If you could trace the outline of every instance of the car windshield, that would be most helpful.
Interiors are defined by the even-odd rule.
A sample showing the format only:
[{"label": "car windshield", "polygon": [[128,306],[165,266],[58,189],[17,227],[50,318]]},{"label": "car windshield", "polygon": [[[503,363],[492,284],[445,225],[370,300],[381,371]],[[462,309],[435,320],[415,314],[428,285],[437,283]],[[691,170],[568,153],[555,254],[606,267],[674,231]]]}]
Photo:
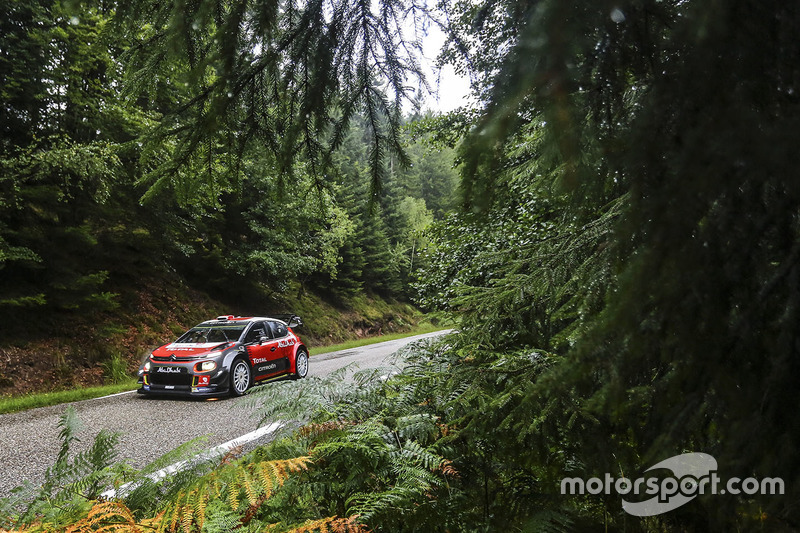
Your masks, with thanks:
[{"label": "car windshield", "polygon": [[175,341],[175,344],[199,344],[221,342],[232,342],[238,340],[247,325],[230,325],[203,327],[195,327],[183,334],[180,338]]}]

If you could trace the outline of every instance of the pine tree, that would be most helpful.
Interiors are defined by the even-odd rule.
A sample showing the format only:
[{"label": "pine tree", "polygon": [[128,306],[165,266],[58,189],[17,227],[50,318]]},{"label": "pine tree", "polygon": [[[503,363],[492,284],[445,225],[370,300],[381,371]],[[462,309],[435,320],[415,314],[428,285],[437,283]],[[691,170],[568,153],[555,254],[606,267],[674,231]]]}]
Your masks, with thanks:
[{"label": "pine tree", "polygon": [[[783,407],[796,402],[792,378],[798,361],[794,325],[798,196],[788,154],[796,143],[798,42],[790,36],[798,30],[797,8],[784,3],[735,1],[716,6],[701,2],[631,2],[625,3],[555,2],[499,2],[482,6],[458,6],[449,54],[478,66],[477,88],[489,97],[485,112],[464,146],[464,188],[474,209],[507,204],[501,192],[514,184],[550,198],[566,197],[564,230],[574,223],[587,239],[561,234],[567,250],[579,250],[589,262],[576,265],[585,290],[568,289],[574,300],[563,359],[524,400],[552,412],[550,443],[572,456],[584,475],[615,471],[636,472],[654,462],[690,450],[712,453],[731,476],[797,478],[798,462],[785,443],[796,440],[796,427]],[[779,498],[738,498],[730,496],[705,499],[670,516],[677,527],[750,527],[764,519],[773,527],[796,527],[798,514]],[[517,287],[517,306],[531,300],[550,277],[547,269],[568,267],[572,253],[550,261],[536,259],[547,247],[536,246],[520,266],[541,277],[526,296],[523,272],[504,264],[491,270],[490,287]],[[480,306],[497,300],[497,294],[476,286],[461,303]],[[503,52],[493,57],[483,51],[499,45]]]},{"label": "pine tree", "polygon": [[112,80],[117,79],[114,62],[106,40],[108,19],[96,4],[79,13],[74,13],[58,2],[14,3],[2,20],[13,28],[4,33],[3,92],[4,131],[0,159],[3,171],[4,209],[0,223],[0,248],[4,248],[1,265],[5,269],[0,303],[4,309],[50,304],[53,308],[68,309],[84,306],[100,308],[113,306],[112,294],[101,289],[109,273],[96,265],[97,219],[94,215],[108,199],[120,167],[119,134],[103,130],[115,120],[114,113],[118,108],[110,101]]}]

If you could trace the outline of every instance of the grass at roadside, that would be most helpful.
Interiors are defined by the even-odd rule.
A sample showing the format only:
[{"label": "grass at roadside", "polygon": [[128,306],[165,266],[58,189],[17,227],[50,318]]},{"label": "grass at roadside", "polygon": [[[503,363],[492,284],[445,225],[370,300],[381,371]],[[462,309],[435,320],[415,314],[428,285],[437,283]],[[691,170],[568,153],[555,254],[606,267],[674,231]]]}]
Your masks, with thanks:
[{"label": "grass at roadside", "polygon": [[117,384],[50,392],[29,394],[23,396],[0,398],[0,414],[16,412],[35,408],[55,405],[89,399],[137,389],[136,379],[131,378]]},{"label": "grass at roadside", "polygon": [[[31,409],[96,398],[112,394],[133,390],[137,388],[136,379],[132,378],[118,384],[74,389],[61,391],[29,394],[23,396],[0,398],[0,414],[11,413]],[[399,333],[359,339],[339,344],[321,347],[311,347],[312,356],[335,351],[349,349],[381,342],[395,340],[408,337],[447,329],[440,326],[434,326],[430,324],[425,324],[405,333]]]},{"label": "grass at roadside", "polygon": [[375,337],[370,337],[349,341],[342,343],[333,345],[317,347],[311,346],[310,348],[311,356],[342,350],[350,349],[367,345],[388,341],[444,330],[449,328],[429,324],[425,324],[415,328],[409,332],[384,335]]}]

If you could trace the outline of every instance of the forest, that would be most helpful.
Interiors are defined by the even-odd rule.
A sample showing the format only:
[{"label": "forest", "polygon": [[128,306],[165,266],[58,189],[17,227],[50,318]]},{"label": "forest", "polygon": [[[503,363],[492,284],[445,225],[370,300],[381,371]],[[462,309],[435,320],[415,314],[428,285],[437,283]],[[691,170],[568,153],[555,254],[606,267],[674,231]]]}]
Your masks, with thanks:
[{"label": "forest", "polygon": [[[457,324],[458,333],[407,349],[405,371],[386,381],[362,374],[356,388],[336,378],[273,384],[247,396],[264,421],[298,420],[267,447],[213,464],[198,462],[178,475],[155,481],[114,458],[114,435],[99,434],[89,454],[70,454],[77,420],[69,410],[62,419],[62,449],[44,487],[22,487],[0,502],[0,530],[13,531],[797,531],[800,421],[794,412],[800,363],[800,183],[791,164],[800,136],[800,9],[793,2],[738,0],[513,0],[417,2],[413,0],[260,0],[11,1],[0,6],[0,203],[0,313],[5,337],[36,319],[54,329],[123,312],[139,280],[178,277],[199,291],[238,297],[316,294],[339,300],[366,294],[399,299]],[[702,494],[671,511],[638,517],[624,510],[620,494],[564,494],[564,478],[643,477],[648,466],[693,451],[713,456],[723,478],[782,478],[780,494]],[[434,25],[447,35],[437,60],[470,78],[476,105],[444,114],[424,113],[419,102],[430,83],[420,69],[421,36]],[[136,480],[133,491],[109,501],[98,496],[123,480]],[[167,456],[172,462],[191,452],[185,446]]]},{"label": "forest", "polygon": [[[323,133],[289,142],[291,126],[274,105],[263,123],[245,127],[246,116],[201,127],[188,139],[183,138],[193,120],[212,120],[210,108],[181,110],[215,76],[197,72],[211,67],[178,60],[147,74],[136,61],[160,36],[146,25],[128,33],[115,3],[13,2],[2,8],[0,75],[3,107],[0,149],[0,270],[0,347],[8,354],[0,364],[0,391],[24,392],[49,386],[83,385],[87,375],[96,381],[123,371],[135,371],[144,352],[198,322],[220,314],[303,312],[311,341],[341,340],[346,330],[388,330],[418,319],[404,305],[412,300],[412,271],[421,267],[422,229],[457,206],[455,150],[407,127],[423,113],[411,105],[395,127],[396,143],[405,149],[383,160],[383,146],[375,155],[369,114],[356,114],[341,131],[336,151],[323,150]],[[335,323],[345,311],[358,316],[346,327]],[[313,155],[304,155],[311,140],[318,145]],[[380,175],[371,161],[377,156],[381,158]],[[318,303],[329,305],[326,313],[317,312]],[[258,127],[282,130],[250,132]],[[288,145],[276,149],[276,138]],[[376,303],[360,303],[366,295]]]}]

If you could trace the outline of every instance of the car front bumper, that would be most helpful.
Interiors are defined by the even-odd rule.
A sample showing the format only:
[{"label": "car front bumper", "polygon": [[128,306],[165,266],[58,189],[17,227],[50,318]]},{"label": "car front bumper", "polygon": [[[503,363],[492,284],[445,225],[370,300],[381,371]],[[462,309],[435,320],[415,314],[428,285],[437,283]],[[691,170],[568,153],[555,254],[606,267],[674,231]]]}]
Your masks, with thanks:
[{"label": "car front bumper", "polygon": [[[210,397],[223,395],[229,393],[229,371],[224,367],[212,372],[196,373],[192,371],[193,363],[186,364],[160,365],[152,367],[150,372],[144,372],[140,377],[138,382],[141,386],[137,393],[148,395],[175,395],[197,397]],[[157,373],[153,371],[160,367],[174,369],[180,369],[167,373]]]}]

